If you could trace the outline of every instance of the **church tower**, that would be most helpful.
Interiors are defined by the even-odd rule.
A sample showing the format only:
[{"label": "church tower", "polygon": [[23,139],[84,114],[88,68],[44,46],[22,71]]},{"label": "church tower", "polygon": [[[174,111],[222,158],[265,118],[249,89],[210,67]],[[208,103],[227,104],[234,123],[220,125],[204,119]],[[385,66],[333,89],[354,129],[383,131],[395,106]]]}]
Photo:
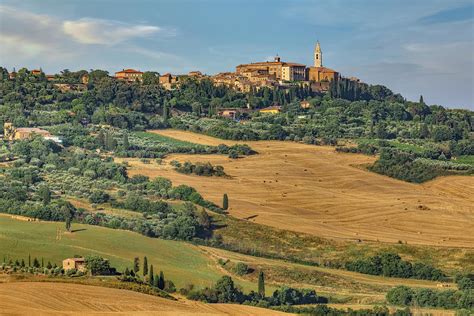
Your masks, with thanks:
[{"label": "church tower", "polygon": [[314,51],[314,66],[317,67],[322,67],[322,53],[319,41],[318,40]]}]

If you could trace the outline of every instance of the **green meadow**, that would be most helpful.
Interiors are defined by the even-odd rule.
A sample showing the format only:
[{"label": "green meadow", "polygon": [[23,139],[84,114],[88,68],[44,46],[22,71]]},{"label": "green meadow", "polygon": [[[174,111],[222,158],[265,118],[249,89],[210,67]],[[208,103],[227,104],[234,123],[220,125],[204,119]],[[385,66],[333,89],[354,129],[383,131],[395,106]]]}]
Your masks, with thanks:
[{"label": "green meadow", "polygon": [[[197,247],[187,243],[146,237],[132,232],[80,224],[72,224],[73,233],[64,233],[64,223],[54,222],[31,222],[13,219],[6,215],[0,215],[0,261],[4,258],[21,259],[27,260],[29,255],[33,258],[44,259],[45,264],[49,261],[60,265],[64,258],[80,255],[84,256],[92,254],[101,256],[110,260],[111,265],[122,271],[127,267],[132,267],[133,257],[139,257],[141,261],[147,255],[149,265],[153,263],[155,274],[161,270],[165,273],[165,277],[171,279],[179,289],[187,284],[193,284],[198,287],[210,286],[223,275],[212,260],[204,255]],[[246,281],[235,280],[247,291],[256,289],[256,284]],[[60,241],[56,237],[58,227],[62,232]]]}]

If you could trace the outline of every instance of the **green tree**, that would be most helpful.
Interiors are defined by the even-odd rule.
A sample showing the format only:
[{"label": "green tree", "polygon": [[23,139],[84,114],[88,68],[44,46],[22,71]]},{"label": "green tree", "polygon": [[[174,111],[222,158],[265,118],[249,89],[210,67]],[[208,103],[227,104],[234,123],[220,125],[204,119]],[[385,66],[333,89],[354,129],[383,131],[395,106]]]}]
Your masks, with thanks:
[{"label": "green tree", "polygon": [[43,205],[47,205],[50,203],[51,199],[51,192],[48,186],[49,185],[43,185],[39,187],[38,191],[38,195],[40,198],[43,204]]},{"label": "green tree", "polygon": [[265,297],[265,286],[264,275],[263,271],[261,271],[259,272],[258,283],[258,293],[262,299],[263,298]]},{"label": "green tree", "polygon": [[74,206],[69,202],[61,199],[57,202],[57,206],[60,212],[64,215],[66,229],[69,233],[71,230],[71,224],[75,214],[76,210]]},{"label": "green tree", "polygon": [[88,270],[93,275],[109,275],[114,273],[116,271],[110,265],[109,261],[99,256],[93,255],[89,256],[85,256],[85,263]]},{"label": "green tree", "polygon": [[387,292],[386,296],[387,300],[390,304],[405,306],[410,305],[412,302],[414,298],[414,292],[411,288],[404,286],[398,286],[394,288],[393,288]]},{"label": "green tree", "polygon": [[228,199],[228,195],[225,193],[223,196],[223,209],[226,210],[228,209],[229,203]]},{"label": "green tree", "polygon": [[31,267],[31,256],[29,253],[28,258],[28,267]]},{"label": "green tree", "polygon": [[139,270],[139,258],[137,257],[134,258],[133,270],[136,274]]},{"label": "green tree", "polygon": [[163,271],[160,271],[160,273],[158,283],[158,288],[162,290],[164,290],[165,284],[165,280]]},{"label": "green tree", "polygon": [[38,268],[40,267],[40,263],[38,259],[35,257],[33,261],[33,267]]},{"label": "green tree", "polygon": [[150,286],[153,286],[154,284],[154,278],[153,265],[150,265],[149,273],[149,277],[148,281]]},{"label": "green tree", "polygon": [[128,150],[130,147],[129,141],[128,134],[127,132],[124,132],[123,137],[123,148],[126,150]]},{"label": "green tree", "polygon": [[143,263],[143,276],[146,277],[148,273],[148,265],[147,258],[148,257],[144,256]]}]

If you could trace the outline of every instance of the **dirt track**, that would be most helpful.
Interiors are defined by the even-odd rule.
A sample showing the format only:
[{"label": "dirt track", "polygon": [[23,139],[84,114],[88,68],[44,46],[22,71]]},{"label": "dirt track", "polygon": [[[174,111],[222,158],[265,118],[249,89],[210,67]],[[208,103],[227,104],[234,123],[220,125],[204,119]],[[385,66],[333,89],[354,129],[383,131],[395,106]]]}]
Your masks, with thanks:
[{"label": "dirt track", "polygon": [[[164,176],[170,178],[175,185],[186,184],[194,187],[206,198],[218,204],[222,204],[222,193],[229,194],[230,213],[239,218],[253,217],[252,221],[280,228],[308,233],[324,237],[349,239],[376,240],[388,242],[402,241],[411,244],[424,244],[441,246],[474,248],[474,233],[471,229],[474,222],[474,177],[456,176],[441,178],[421,185],[408,183],[366,171],[360,165],[372,162],[374,158],[363,155],[336,153],[333,147],[307,145],[292,142],[261,141],[247,143],[260,154],[240,159],[233,160],[221,155],[173,155],[167,158],[167,162],[174,159],[180,161],[209,161],[214,164],[223,166],[232,179],[178,174],[169,165],[143,164],[136,159],[129,160],[131,175],[139,173],[151,176]],[[161,130],[153,132],[187,141],[211,145],[236,143],[193,133],[175,130]]]},{"label": "dirt track", "polygon": [[288,314],[254,307],[230,304],[207,304],[190,301],[174,301],[131,291],[75,284],[36,282],[0,283],[0,315],[112,315],[162,315],[166,316],[185,315],[277,315],[290,315]]}]

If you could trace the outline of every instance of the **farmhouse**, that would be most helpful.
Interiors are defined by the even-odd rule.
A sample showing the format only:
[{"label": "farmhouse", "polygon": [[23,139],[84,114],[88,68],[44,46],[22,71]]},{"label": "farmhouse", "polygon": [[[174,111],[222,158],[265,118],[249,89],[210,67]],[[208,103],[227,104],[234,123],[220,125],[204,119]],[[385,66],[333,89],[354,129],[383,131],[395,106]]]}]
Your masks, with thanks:
[{"label": "farmhouse", "polygon": [[261,113],[273,114],[277,114],[281,112],[281,106],[280,106],[274,105],[276,106],[272,106],[261,109],[258,111]]},{"label": "farmhouse", "polygon": [[4,139],[10,141],[27,139],[35,135],[41,135],[44,139],[51,140],[57,143],[63,142],[56,136],[52,136],[48,131],[38,128],[18,128],[14,127],[12,123],[4,123]]},{"label": "farmhouse", "polygon": [[245,113],[251,113],[251,110],[246,108],[220,108],[218,112],[218,116],[228,118],[234,119],[234,120],[241,115]]},{"label": "farmhouse", "polygon": [[311,105],[309,101],[305,100],[304,100],[300,102],[300,107],[303,109],[307,109],[311,107]]},{"label": "farmhouse", "polygon": [[67,258],[63,260],[63,267],[64,271],[75,269],[79,271],[84,272],[86,271],[86,267],[85,260],[84,258]]}]

